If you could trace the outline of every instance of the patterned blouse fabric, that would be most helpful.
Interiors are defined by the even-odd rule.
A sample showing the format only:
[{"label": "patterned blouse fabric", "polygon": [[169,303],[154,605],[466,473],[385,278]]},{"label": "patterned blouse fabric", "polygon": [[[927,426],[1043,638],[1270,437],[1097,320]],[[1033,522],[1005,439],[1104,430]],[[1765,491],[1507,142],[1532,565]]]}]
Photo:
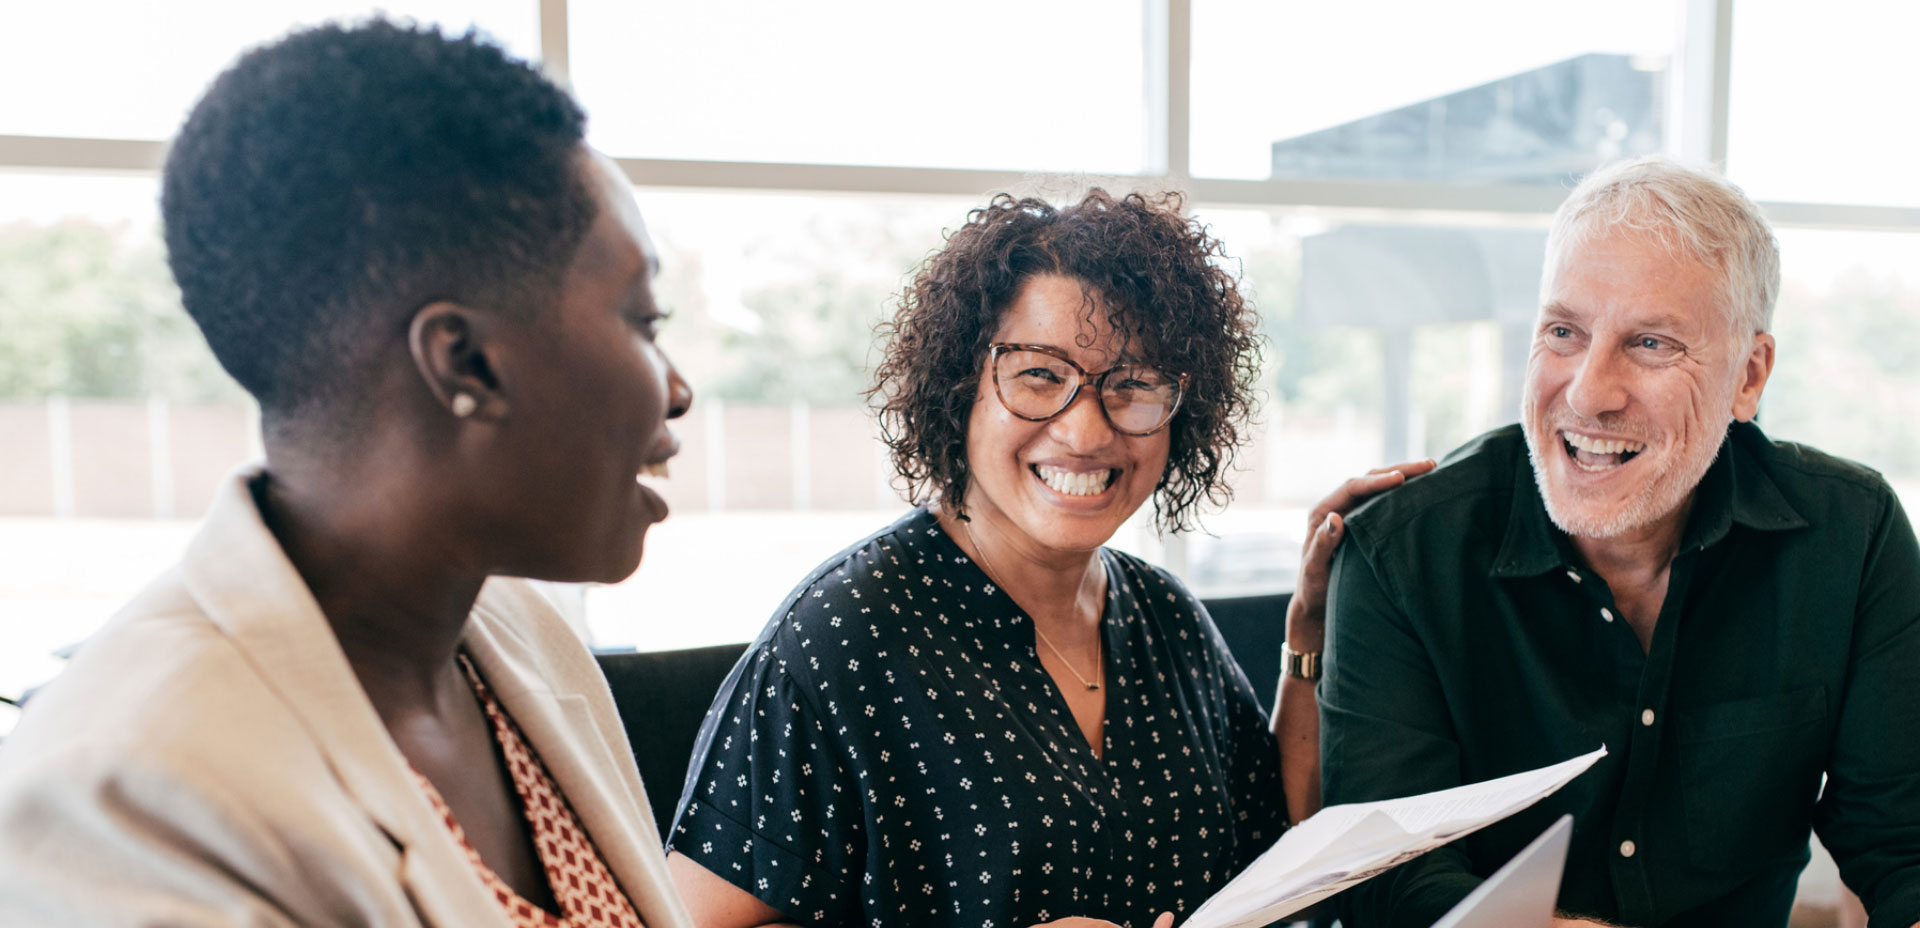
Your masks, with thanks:
[{"label": "patterned blouse fabric", "polygon": [[823,564],[794,590],[724,685],[696,743],[670,846],[796,920],[813,925],[957,925],[1016,928],[1074,915],[1145,928],[1161,910],[1186,916],[1273,841],[1285,827],[1276,743],[1250,686],[1197,601],[1171,576],[1124,553],[1101,551],[1109,585],[1103,618],[1106,714],[1102,755],[1097,758],[1038,658],[1031,622],[921,509]]},{"label": "patterned blouse fabric", "polygon": [[459,659],[489,720],[534,837],[535,848],[562,913],[559,917],[522,898],[485,864],[469,842],[440,794],[424,776],[414,773],[424,791],[515,928],[644,928],[633,905],[615,880],[585,830],[546,769],[493,696],[463,653]]}]

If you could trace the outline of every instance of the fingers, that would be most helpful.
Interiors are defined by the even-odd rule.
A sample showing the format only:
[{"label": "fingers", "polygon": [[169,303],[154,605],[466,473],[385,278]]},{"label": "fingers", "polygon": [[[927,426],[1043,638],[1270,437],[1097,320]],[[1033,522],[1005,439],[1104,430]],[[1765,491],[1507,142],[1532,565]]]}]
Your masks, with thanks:
[{"label": "fingers", "polygon": [[1153,928],[1172,928],[1174,921],[1174,914],[1171,912],[1164,912],[1154,923]]},{"label": "fingers", "polygon": [[1365,474],[1345,481],[1311,510],[1308,519],[1309,532],[1315,532],[1330,513],[1346,514],[1368,498],[1401,485],[1408,480],[1430,472],[1438,465],[1432,459],[1426,459],[1371,470]]},{"label": "fingers", "polygon": [[1286,621],[1288,638],[1297,650],[1317,650],[1325,625],[1325,605],[1333,558],[1344,531],[1344,520],[1336,513],[1327,516],[1319,529],[1310,536],[1304,552],[1293,595],[1289,603]]},{"label": "fingers", "polygon": [[1424,459],[1370,469],[1367,474],[1383,474],[1397,471],[1409,478],[1420,476],[1432,471],[1438,464],[1433,458]]},{"label": "fingers", "polygon": [[1365,475],[1348,479],[1315,506],[1309,514],[1309,526],[1310,530],[1318,527],[1330,513],[1346,514],[1367,498],[1400,485],[1406,478],[1398,471],[1388,471],[1382,473]]},{"label": "fingers", "polygon": [[1302,562],[1302,572],[1309,575],[1319,573],[1318,579],[1324,582],[1326,571],[1330,564],[1344,530],[1344,520],[1338,512],[1326,515],[1308,539]]}]

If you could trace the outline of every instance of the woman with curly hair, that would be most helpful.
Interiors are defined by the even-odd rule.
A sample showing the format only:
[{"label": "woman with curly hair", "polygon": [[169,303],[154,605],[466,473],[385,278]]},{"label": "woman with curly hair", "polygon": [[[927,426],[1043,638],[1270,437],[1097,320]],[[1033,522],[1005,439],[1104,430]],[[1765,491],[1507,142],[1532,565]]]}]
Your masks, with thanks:
[{"label": "woman with curly hair", "polygon": [[[901,300],[872,391],[895,468],[920,508],[826,561],[795,588],[723,686],[694,749],[668,863],[703,928],[770,924],[1023,926],[1038,923],[1143,925],[1158,913],[1189,914],[1285,830],[1290,796],[1297,815],[1317,803],[1317,729],[1310,682],[1290,679],[1271,725],[1198,600],[1170,573],[1103,545],[1150,498],[1162,529],[1190,528],[1198,505],[1227,501],[1226,472],[1247,429],[1258,370],[1257,316],[1223,268],[1220,243],[1182,213],[1178,195],[1117,197],[1098,189],[1066,208],[1003,194],[978,210],[922,268]],[[1289,623],[1318,650],[1319,616],[1304,602]],[[1328,543],[1308,568],[1324,579]]]}]

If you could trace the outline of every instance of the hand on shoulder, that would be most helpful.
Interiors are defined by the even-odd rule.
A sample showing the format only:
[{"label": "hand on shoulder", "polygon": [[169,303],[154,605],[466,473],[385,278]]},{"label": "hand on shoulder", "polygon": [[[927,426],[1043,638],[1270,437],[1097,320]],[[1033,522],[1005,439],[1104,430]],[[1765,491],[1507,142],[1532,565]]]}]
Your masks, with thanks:
[{"label": "hand on shoulder", "polygon": [[1287,639],[1291,648],[1302,653],[1319,652],[1324,641],[1325,603],[1333,556],[1345,532],[1344,516],[1367,500],[1432,471],[1437,465],[1433,459],[1428,459],[1378,468],[1344,482],[1312,508],[1307,519],[1308,530],[1295,592],[1289,604],[1287,619]]}]

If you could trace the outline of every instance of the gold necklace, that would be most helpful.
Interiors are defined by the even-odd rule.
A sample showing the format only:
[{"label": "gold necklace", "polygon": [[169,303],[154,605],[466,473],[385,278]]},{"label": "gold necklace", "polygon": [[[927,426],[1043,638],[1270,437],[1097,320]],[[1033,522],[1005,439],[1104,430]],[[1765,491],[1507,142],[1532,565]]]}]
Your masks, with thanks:
[{"label": "gold necklace", "polygon": [[[1038,638],[1072,675],[1089,691],[1099,690],[1103,681],[1104,661],[1097,661],[1095,679],[1090,681],[1078,671],[1057,647],[1053,645],[1041,629],[1038,622],[1029,617]],[[987,559],[984,549],[972,535],[969,522],[962,520],[960,523],[970,545],[975,548],[977,559],[990,580],[995,580],[997,572]]]}]

